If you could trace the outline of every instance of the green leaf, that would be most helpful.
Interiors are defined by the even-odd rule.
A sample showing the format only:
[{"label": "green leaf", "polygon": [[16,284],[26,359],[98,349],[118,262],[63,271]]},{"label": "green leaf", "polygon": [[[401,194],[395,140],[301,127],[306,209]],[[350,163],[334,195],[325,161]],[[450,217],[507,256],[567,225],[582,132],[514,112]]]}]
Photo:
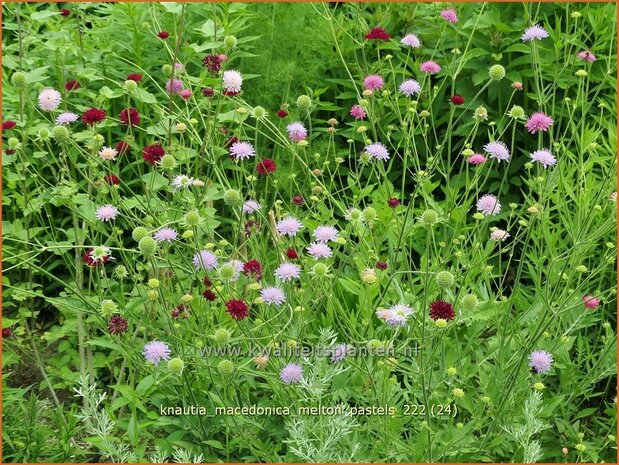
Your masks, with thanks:
[{"label": "green leaf", "polygon": [[169,183],[168,179],[156,172],[154,171],[143,175],[141,179],[142,179],[146,187],[146,188],[154,190],[159,190],[165,186],[167,186]]}]

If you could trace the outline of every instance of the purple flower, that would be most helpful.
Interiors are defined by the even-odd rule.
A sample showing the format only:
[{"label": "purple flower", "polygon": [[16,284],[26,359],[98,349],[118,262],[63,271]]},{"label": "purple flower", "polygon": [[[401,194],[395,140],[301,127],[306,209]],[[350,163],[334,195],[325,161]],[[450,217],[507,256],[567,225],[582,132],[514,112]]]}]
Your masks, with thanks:
[{"label": "purple flower", "polygon": [[332,254],[332,250],[327,244],[317,242],[313,242],[307,248],[308,252],[313,258],[317,260],[321,258],[329,258]]},{"label": "purple flower", "polygon": [[193,255],[193,263],[197,270],[203,269],[208,271],[212,270],[217,267],[218,261],[216,255],[212,252],[208,250],[203,250]]},{"label": "purple flower", "polygon": [[153,341],[146,344],[143,349],[143,354],[146,360],[154,365],[158,365],[159,362],[163,360],[169,360],[171,351],[166,343],[159,341]]},{"label": "purple flower", "polygon": [[367,153],[369,156],[378,160],[385,161],[389,160],[390,157],[387,148],[381,143],[374,143],[367,145],[364,149],[364,153]]},{"label": "purple flower", "polygon": [[490,215],[494,215],[499,213],[501,209],[501,206],[496,196],[490,194],[486,194],[479,199],[477,203],[477,210],[487,216]]},{"label": "purple flower", "polygon": [[529,366],[533,369],[538,373],[544,373],[550,370],[553,359],[552,355],[545,351],[541,350],[537,350],[532,352],[529,356]]},{"label": "purple flower", "polygon": [[458,23],[458,18],[455,10],[453,9],[447,9],[442,11],[441,10],[440,16],[441,14],[441,17],[449,22],[454,24]]},{"label": "purple flower", "polygon": [[166,92],[175,94],[179,94],[183,89],[183,85],[182,81],[176,79],[172,79],[167,81],[165,86]]},{"label": "purple flower", "polygon": [[420,65],[420,71],[424,72],[428,74],[435,74],[441,71],[441,66],[436,63],[437,62],[431,61],[426,61]]},{"label": "purple flower", "polygon": [[245,213],[250,214],[260,210],[261,206],[260,205],[257,201],[251,199],[246,201],[243,205],[242,210]]},{"label": "purple flower", "polygon": [[325,243],[329,241],[335,242],[338,238],[338,231],[335,227],[331,226],[319,226],[314,230],[313,235],[317,242]]},{"label": "purple flower", "polygon": [[367,114],[364,108],[360,105],[354,105],[351,107],[350,114],[357,119],[364,119],[367,115]]},{"label": "purple flower", "polygon": [[535,40],[541,40],[549,36],[546,30],[542,27],[538,25],[535,25],[527,29],[526,29],[521,38],[524,42]]},{"label": "purple flower", "polygon": [[234,159],[238,160],[242,160],[250,158],[255,156],[255,149],[250,143],[246,142],[236,142],[231,145],[230,150],[230,154]]},{"label": "purple flower", "polygon": [[399,87],[400,92],[408,97],[412,97],[414,95],[418,94],[421,90],[421,86],[416,80],[412,79],[408,79],[403,82]]},{"label": "purple flower", "polygon": [[77,114],[70,112],[64,112],[59,115],[56,119],[56,123],[59,125],[68,124],[75,122],[80,118]]},{"label": "purple flower", "polygon": [[364,87],[366,90],[370,90],[372,91],[377,90],[383,87],[384,83],[384,81],[382,77],[378,75],[368,75],[364,80]]},{"label": "purple flower", "polygon": [[262,289],[260,294],[265,303],[269,305],[274,305],[278,306],[284,303],[286,299],[284,292],[280,289],[276,287],[268,287]]},{"label": "purple flower", "polygon": [[384,321],[392,327],[405,326],[407,322],[409,316],[413,314],[414,312],[412,308],[406,305],[398,304],[393,306],[388,309],[380,309],[375,312],[378,318]]},{"label": "purple flower", "polygon": [[283,219],[276,224],[276,228],[281,235],[296,236],[296,235],[302,226],[301,222],[295,218],[292,217],[288,217]]},{"label": "purple flower", "polygon": [[413,48],[419,48],[421,45],[420,41],[416,35],[414,34],[407,34],[406,36],[401,39],[401,43],[405,45],[409,46]]},{"label": "purple flower", "polygon": [[39,108],[44,111],[52,111],[57,109],[62,101],[62,97],[60,93],[56,90],[52,88],[47,88],[42,90],[39,94],[38,98]]},{"label": "purple flower", "polygon": [[108,204],[97,209],[96,214],[96,218],[101,221],[106,222],[111,220],[115,220],[119,212],[117,208],[112,205]]},{"label": "purple flower", "polygon": [[154,234],[153,238],[158,241],[163,242],[170,242],[177,239],[178,234],[177,233],[174,229],[168,228],[162,228]]},{"label": "purple flower", "polygon": [[237,71],[233,70],[228,70],[223,73],[222,79],[224,88],[226,92],[232,93],[236,93],[240,92],[243,83],[243,79],[241,74]]},{"label": "purple flower", "polygon": [[542,164],[544,168],[555,165],[557,160],[553,154],[547,149],[543,149],[535,151],[531,154],[531,159]]},{"label": "purple flower", "polygon": [[287,365],[281,370],[280,375],[281,380],[286,384],[297,383],[301,381],[303,373],[303,369],[300,365],[291,363]]},{"label": "purple flower", "polygon": [[542,112],[534,112],[530,117],[525,125],[526,129],[533,134],[539,131],[546,131],[554,122],[552,118]]},{"label": "purple flower", "polygon": [[274,273],[276,277],[283,281],[289,281],[299,278],[300,274],[300,269],[298,265],[291,263],[286,262],[278,266]]},{"label": "purple flower", "polygon": [[488,160],[483,155],[479,154],[474,154],[468,158],[468,162],[471,164],[475,165],[479,165],[484,163]]},{"label": "purple flower", "polygon": [[343,343],[345,344],[339,344],[333,347],[331,353],[331,361],[334,363],[338,363],[344,360],[346,356],[347,356],[351,349],[350,345]]},{"label": "purple flower", "polygon": [[290,140],[295,142],[299,142],[306,139],[308,134],[306,129],[301,122],[293,122],[287,126],[288,136]]},{"label": "purple flower", "polygon": [[499,162],[509,160],[510,156],[510,153],[506,145],[502,142],[498,141],[494,141],[489,143],[484,146],[484,150],[489,154],[491,158],[497,159]]},{"label": "purple flower", "polygon": [[493,231],[492,231],[490,235],[490,239],[494,241],[504,241],[511,236],[510,235],[507,231],[501,229],[497,229]]},{"label": "purple flower", "polygon": [[596,61],[596,57],[592,52],[588,51],[582,51],[577,54],[578,58],[584,61],[590,62],[594,62]]}]

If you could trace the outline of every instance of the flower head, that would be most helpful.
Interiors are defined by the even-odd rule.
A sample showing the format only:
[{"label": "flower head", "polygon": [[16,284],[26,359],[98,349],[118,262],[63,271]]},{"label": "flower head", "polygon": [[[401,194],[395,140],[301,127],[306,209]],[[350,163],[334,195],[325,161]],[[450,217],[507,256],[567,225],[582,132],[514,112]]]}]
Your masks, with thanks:
[{"label": "flower head", "polygon": [[136,108],[131,107],[123,109],[120,113],[119,116],[120,121],[125,125],[130,126],[135,126],[139,124],[140,120],[140,116]]},{"label": "flower head", "polygon": [[80,118],[77,114],[70,112],[62,112],[56,119],[56,123],[59,125],[69,124],[75,122]]},{"label": "flower head", "polygon": [[455,105],[461,105],[465,103],[465,100],[463,96],[456,94],[450,98],[450,102]]},{"label": "flower head", "polygon": [[217,267],[218,262],[216,255],[212,252],[208,250],[203,250],[193,255],[193,263],[197,270],[203,269],[208,271],[212,270]]},{"label": "flower head", "polygon": [[257,201],[251,199],[246,201],[243,205],[242,210],[245,213],[250,214],[260,210],[261,206],[260,205]]},{"label": "flower head", "polygon": [[166,82],[165,88],[167,93],[174,94],[179,94],[183,89],[183,82],[177,79],[171,79]]},{"label": "flower head", "polygon": [[170,36],[169,32],[165,31],[161,31],[157,33],[157,36],[161,39],[166,39]]},{"label": "flower head", "polygon": [[276,171],[276,164],[273,160],[269,159],[264,159],[257,163],[256,170],[261,176],[265,176]]},{"label": "flower head", "polygon": [[408,79],[400,84],[399,89],[400,92],[408,97],[412,97],[412,96],[421,93],[421,86],[416,80],[412,79]]},{"label": "flower head", "polygon": [[229,150],[230,156],[236,160],[242,160],[250,158],[255,156],[255,149],[250,143],[246,142],[242,142],[238,141],[240,142],[235,142],[231,145]]},{"label": "flower head", "polygon": [[229,299],[225,304],[227,313],[233,318],[237,320],[243,319],[247,317],[249,313],[249,308],[247,304],[243,300],[237,299]]},{"label": "flower head", "polygon": [[169,360],[171,352],[168,345],[163,342],[159,341],[153,341],[146,344],[143,349],[143,354],[146,360],[154,365],[158,365],[159,362],[163,360]]},{"label": "flower head", "polygon": [[510,235],[507,231],[501,229],[497,229],[493,231],[492,231],[490,235],[490,239],[494,241],[504,241],[511,236]]},{"label": "flower head", "polygon": [[380,27],[375,27],[370,30],[365,36],[366,41],[367,40],[381,40],[385,41],[390,39],[391,35],[384,29]]},{"label": "flower head", "polygon": [[418,48],[421,46],[421,42],[415,34],[408,34],[402,38],[401,41],[402,44],[414,48]]},{"label": "flower head", "polygon": [[477,203],[477,210],[487,216],[490,215],[494,215],[499,213],[501,209],[501,206],[496,196],[490,194],[486,194],[479,199]]},{"label": "flower head", "polygon": [[552,118],[542,112],[537,112],[532,114],[525,125],[526,129],[533,134],[539,131],[546,131],[554,122]]},{"label": "flower head", "polygon": [[274,305],[278,306],[284,303],[286,299],[284,292],[280,289],[276,287],[267,287],[262,289],[260,295],[264,302],[269,305]]},{"label": "flower head", "polygon": [[458,23],[458,18],[455,10],[453,9],[448,9],[441,11],[441,13],[440,14],[442,18],[451,23],[454,24]]},{"label": "flower head", "polygon": [[441,66],[436,63],[437,62],[431,61],[426,61],[420,65],[420,71],[424,72],[428,74],[435,74],[441,71]]},{"label": "flower head", "polygon": [[300,382],[302,378],[303,374],[303,370],[300,365],[291,363],[287,365],[281,370],[280,375],[282,382],[288,385]]},{"label": "flower head", "polygon": [[596,61],[596,57],[592,52],[588,51],[582,51],[577,54],[578,58],[584,61],[591,62],[592,62]]},{"label": "flower head", "polygon": [[545,351],[541,350],[537,350],[532,352],[529,356],[529,366],[533,369],[538,373],[544,373],[549,371],[553,362],[553,358],[551,354]]},{"label": "flower head", "polygon": [[254,259],[251,259],[243,265],[242,272],[247,276],[254,275],[258,281],[262,276],[262,267],[259,261]]},{"label": "flower head", "polygon": [[439,319],[448,320],[453,320],[455,317],[455,312],[453,306],[447,302],[440,300],[434,302],[430,304],[430,309],[429,314],[431,318],[435,321]]},{"label": "flower head", "polygon": [[367,145],[364,149],[364,153],[368,154],[371,157],[378,160],[385,161],[389,160],[390,156],[388,151],[384,144],[380,143],[374,143]]},{"label": "flower head", "polygon": [[100,149],[98,153],[101,159],[108,161],[114,160],[118,154],[118,152],[116,149],[104,146]]},{"label": "flower head", "polygon": [[106,222],[111,220],[115,220],[119,212],[117,208],[112,205],[108,204],[97,209],[96,214],[96,218],[101,221]]},{"label": "flower head", "polygon": [[277,223],[276,227],[280,235],[284,235],[291,236],[296,236],[297,233],[303,225],[300,221],[295,218],[291,217],[286,217]]},{"label": "flower head", "polygon": [[531,159],[542,164],[544,168],[555,165],[557,160],[553,154],[548,150],[544,149],[534,151],[531,155]]},{"label": "flower head", "polygon": [[335,227],[331,226],[318,226],[312,234],[317,242],[325,243],[330,241],[335,242],[338,238],[338,231]]},{"label": "flower head", "polygon": [[526,29],[521,38],[524,42],[535,40],[541,40],[545,38],[549,37],[547,31],[542,27],[538,25],[535,25],[527,29]]},{"label": "flower head", "polygon": [[277,267],[274,273],[276,277],[282,281],[290,281],[293,279],[298,279],[300,276],[300,268],[298,265],[291,263],[283,263]]},{"label": "flower head", "polygon": [[484,146],[484,150],[489,154],[491,158],[497,159],[499,162],[509,160],[510,156],[510,152],[505,143],[498,141],[490,142]]},{"label": "flower head", "polygon": [[223,78],[222,78],[224,90],[229,93],[235,94],[240,92],[242,87],[243,81],[242,75],[238,71],[232,70],[228,70],[223,73]]},{"label": "flower head", "polygon": [[295,142],[299,142],[306,139],[308,134],[306,129],[301,122],[295,122],[287,125],[288,136],[290,140]]},{"label": "flower head", "polygon": [[323,243],[317,242],[312,242],[307,248],[308,252],[313,258],[317,260],[321,258],[329,258],[332,254],[332,249],[327,245]]},{"label": "flower head", "polygon": [[138,82],[142,81],[143,78],[141,74],[137,73],[130,73],[127,77],[126,79],[128,80],[132,80],[133,81]]},{"label": "flower head", "polygon": [[159,230],[153,235],[154,239],[161,242],[170,242],[176,240],[178,236],[177,232],[173,229],[169,228],[163,228]]},{"label": "flower head", "polygon": [[38,98],[39,108],[44,111],[52,111],[57,109],[62,101],[62,97],[60,93],[56,90],[52,88],[47,88],[42,90],[39,94]]},{"label": "flower head", "polygon": [[364,80],[364,87],[366,90],[370,90],[372,91],[377,90],[383,87],[384,83],[384,81],[382,77],[378,75],[368,75]]},{"label": "flower head", "polygon": [[96,108],[92,108],[85,111],[82,116],[82,120],[85,124],[89,125],[93,125],[101,122],[105,120],[106,114],[104,110]]},{"label": "flower head", "polygon": [[171,185],[173,189],[177,191],[182,189],[186,189],[192,186],[194,179],[186,175],[178,175],[172,180]]},{"label": "flower head", "polygon": [[601,300],[595,296],[587,295],[582,298],[582,300],[586,308],[591,309],[595,309],[599,307],[601,303]]},{"label": "flower head", "polygon": [[479,165],[484,163],[488,160],[483,155],[479,154],[474,154],[468,158],[468,162],[471,164],[475,165]]},{"label": "flower head", "polygon": [[159,144],[155,144],[148,146],[144,147],[142,154],[143,155],[143,159],[147,162],[152,166],[161,161],[161,158],[165,155],[165,151],[163,147]]},{"label": "flower head", "polygon": [[364,108],[360,105],[354,105],[351,107],[350,114],[352,116],[358,120],[363,120],[367,115],[367,114]]}]

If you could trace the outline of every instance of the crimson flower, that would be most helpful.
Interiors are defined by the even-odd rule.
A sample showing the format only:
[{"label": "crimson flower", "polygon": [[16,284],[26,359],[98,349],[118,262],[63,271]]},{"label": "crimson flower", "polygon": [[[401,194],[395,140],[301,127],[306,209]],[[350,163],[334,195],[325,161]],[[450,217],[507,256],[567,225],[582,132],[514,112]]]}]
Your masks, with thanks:
[{"label": "crimson flower", "polygon": [[60,15],[64,17],[68,17],[71,13],[70,10],[66,9],[62,9],[60,12]]},{"label": "crimson flower", "polygon": [[139,124],[140,120],[140,116],[136,108],[130,107],[131,108],[126,108],[121,111],[119,115],[119,118],[124,125],[131,126],[135,126]]},{"label": "crimson flower", "polygon": [[256,169],[259,174],[263,176],[266,176],[267,174],[275,172],[276,168],[276,165],[274,161],[270,159],[264,159],[258,163]]},{"label": "crimson flower", "polygon": [[157,34],[157,36],[161,39],[166,39],[170,36],[169,32],[163,31],[162,31]]},{"label": "crimson flower", "polygon": [[387,262],[382,260],[378,260],[375,265],[376,267],[377,268],[381,270],[385,270],[389,267],[388,266]]},{"label": "crimson flower", "polygon": [[120,180],[117,176],[113,174],[109,174],[104,177],[104,181],[109,184],[112,185],[118,185],[120,184]]},{"label": "crimson flower", "polygon": [[213,301],[217,299],[217,295],[212,290],[208,289],[203,292],[203,297],[208,301]]},{"label": "crimson flower", "polygon": [[302,196],[298,194],[292,197],[292,203],[299,206],[304,204],[305,202],[303,196]]},{"label": "crimson flower", "polygon": [[212,97],[214,94],[214,89],[210,87],[207,87],[202,89],[202,93],[204,97]]},{"label": "crimson flower", "polygon": [[143,78],[141,74],[137,73],[132,73],[127,76],[127,80],[132,80],[136,82],[138,82],[142,81]]},{"label": "crimson flower", "polygon": [[465,103],[465,98],[460,95],[456,94],[452,96],[450,100],[454,105],[461,105]]},{"label": "crimson flower", "polygon": [[9,130],[15,127],[16,126],[16,122],[12,120],[7,120],[2,123],[2,129],[5,130]]},{"label": "crimson flower", "polygon": [[109,321],[108,325],[108,329],[110,333],[115,335],[119,335],[127,331],[128,327],[128,324],[126,319],[119,315],[113,315]]},{"label": "crimson flower", "polygon": [[246,276],[255,275],[256,279],[260,280],[262,276],[262,267],[259,261],[253,259],[246,262],[243,266],[243,272]]},{"label": "crimson flower", "polygon": [[400,200],[394,197],[390,198],[389,198],[387,202],[389,207],[394,208],[400,205],[401,204]]},{"label": "crimson flower", "polygon": [[239,320],[243,319],[247,317],[249,313],[249,308],[247,304],[243,300],[235,299],[230,299],[225,304],[227,311],[233,319]]},{"label": "crimson flower", "polygon": [[82,116],[82,119],[85,124],[92,125],[104,121],[106,117],[106,114],[104,110],[95,108],[92,108],[85,111]]},{"label": "crimson flower", "polygon": [[78,89],[82,86],[81,85],[77,80],[69,80],[65,85],[65,89],[68,91],[70,91]]},{"label": "crimson flower", "polygon": [[453,320],[455,317],[455,312],[453,306],[445,301],[440,300],[434,302],[430,304],[430,309],[429,313],[430,317],[434,320],[440,319],[449,320]]},{"label": "crimson flower", "polygon": [[144,161],[148,162],[152,166],[159,162],[164,155],[165,155],[165,151],[163,147],[159,144],[155,144],[148,146],[144,147],[142,154]]},{"label": "crimson flower", "polygon": [[288,258],[292,260],[295,259],[298,259],[298,253],[293,249],[288,249],[286,252],[287,259]]},{"label": "crimson flower", "polygon": [[391,35],[384,29],[380,27],[376,27],[372,29],[365,35],[365,40],[381,40],[385,41],[390,39]]},{"label": "crimson flower", "polygon": [[129,153],[131,149],[130,145],[124,141],[121,141],[116,144],[115,149],[117,151],[118,155],[123,155]]},{"label": "crimson flower", "polygon": [[277,111],[277,116],[281,118],[286,118],[284,117],[288,116],[288,112],[282,109],[281,109]]}]

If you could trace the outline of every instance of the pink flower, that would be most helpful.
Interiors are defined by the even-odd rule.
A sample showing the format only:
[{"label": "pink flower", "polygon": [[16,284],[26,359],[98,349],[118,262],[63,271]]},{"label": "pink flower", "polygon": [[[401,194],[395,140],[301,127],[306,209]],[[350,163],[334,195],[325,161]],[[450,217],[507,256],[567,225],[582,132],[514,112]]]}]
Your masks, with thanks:
[{"label": "pink flower", "polygon": [[538,25],[535,25],[525,30],[525,31],[521,37],[522,41],[526,42],[536,40],[541,40],[549,36],[546,30],[542,27]]},{"label": "pink flower", "polygon": [[473,165],[479,165],[484,163],[488,160],[483,155],[479,154],[474,154],[468,158],[468,162]]},{"label": "pink flower", "polygon": [[288,136],[290,140],[295,142],[299,142],[306,139],[308,134],[306,129],[301,122],[294,122],[287,126]]},{"label": "pink flower", "polygon": [[101,221],[106,222],[111,220],[115,220],[119,212],[117,208],[112,205],[108,204],[101,207],[96,211],[96,218]]},{"label": "pink flower", "polygon": [[583,61],[592,62],[596,61],[596,57],[592,52],[588,51],[581,51],[581,52],[577,54],[577,57]]},{"label": "pink flower", "polygon": [[233,93],[240,93],[243,82],[243,79],[241,74],[237,71],[233,70],[228,70],[223,73],[222,82],[223,80],[223,86],[226,92]]},{"label": "pink flower", "polygon": [[421,86],[416,80],[412,79],[408,79],[403,82],[399,87],[399,91],[408,97],[412,97],[412,96],[421,93]]},{"label": "pink flower", "polygon": [[61,94],[57,90],[50,88],[46,88],[41,91],[38,97],[39,108],[44,111],[51,111],[56,110],[59,106],[62,100]]},{"label": "pink flower", "polygon": [[426,61],[420,65],[420,70],[428,74],[435,74],[441,71],[441,66],[436,63],[437,62],[431,61]]},{"label": "pink flower", "polygon": [[484,150],[489,154],[491,158],[497,159],[499,162],[509,160],[510,156],[510,152],[505,143],[498,141],[490,142],[484,146]]},{"label": "pink flower", "polygon": [[401,43],[410,47],[415,48],[419,48],[421,45],[420,41],[416,35],[414,34],[407,34],[406,36],[401,39]]},{"label": "pink flower", "polygon": [[378,142],[367,145],[364,149],[364,153],[368,154],[369,156],[378,160],[385,161],[389,160],[390,156],[388,151],[384,144]]},{"label": "pink flower", "polygon": [[165,85],[166,92],[175,94],[179,94],[183,89],[183,85],[182,81],[175,79],[173,79],[166,82],[166,87]]},{"label": "pink flower", "polygon": [[255,150],[251,144],[247,142],[236,142],[232,144],[229,150],[231,157],[237,160],[242,160],[250,158],[255,156]]},{"label": "pink flower", "polygon": [[361,105],[353,105],[350,111],[350,114],[357,119],[364,119],[367,115],[366,111],[364,109]]},{"label": "pink flower", "polygon": [[490,239],[494,241],[504,241],[511,236],[510,235],[507,231],[501,229],[497,229],[493,231],[492,231],[490,235]]},{"label": "pink flower", "polygon": [[498,214],[501,210],[501,206],[496,196],[490,194],[486,194],[479,199],[477,203],[477,210],[487,216],[492,215]]},{"label": "pink flower", "polygon": [[368,75],[364,80],[364,88],[367,90],[372,90],[372,91],[380,89],[384,85],[384,81],[382,77],[378,75]]},{"label": "pink flower", "polygon": [[533,134],[539,131],[546,131],[554,122],[552,118],[542,112],[537,112],[532,114],[525,125],[528,131]]},{"label": "pink flower", "polygon": [[536,161],[543,165],[544,168],[555,165],[557,160],[553,154],[549,150],[545,149],[534,151],[531,155],[532,160]]},{"label": "pink flower", "polygon": [[329,258],[332,254],[332,249],[327,245],[323,243],[317,242],[312,242],[307,248],[308,252],[313,258],[317,260],[321,258]]},{"label": "pink flower", "polygon": [[458,18],[455,10],[453,9],[448,9],[444,10],[440,13],[441,17],[449,22],[454,24],[458,23]]},{"label": "pink flower", "polygon": [[192,91],[188,89],[184,89],[179,92],[180,97],[184,99],[184,100],[188,100],[192,95]]},{"label": "pink flower", "polygon": [[594,309],[598,308],[601,303],[601,300],[594,296],[588,295],[583,297],[582,298],[582,302],[583,301],[586,308],[590,309]]}]

